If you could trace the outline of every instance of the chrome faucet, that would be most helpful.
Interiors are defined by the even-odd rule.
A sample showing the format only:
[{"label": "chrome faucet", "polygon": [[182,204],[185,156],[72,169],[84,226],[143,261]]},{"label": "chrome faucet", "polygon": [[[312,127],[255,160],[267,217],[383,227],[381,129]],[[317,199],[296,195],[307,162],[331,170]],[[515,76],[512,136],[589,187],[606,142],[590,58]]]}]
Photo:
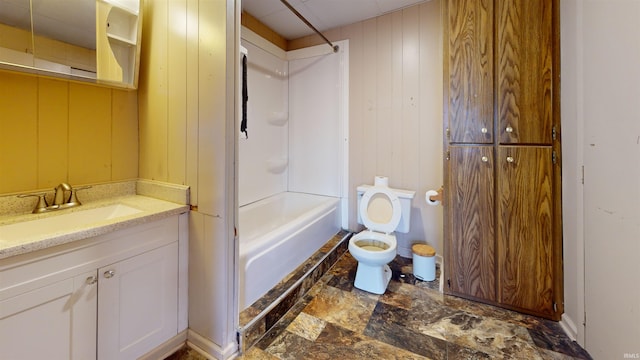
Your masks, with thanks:
[{"label": "chrome faucet", "polygon": [[44,192],[18,195],[20,198],[33,196],[34,197],[38,197],[38,201],[32,213],[40,213],[68,208],[81,205],[81,203],[77,198],[76,191],[89,188],[92,186],[87,186],[75,189],[73,189],[68,183],[62,183],[54,188],[53,202],[50,206],[47,200],[47,194]]}]

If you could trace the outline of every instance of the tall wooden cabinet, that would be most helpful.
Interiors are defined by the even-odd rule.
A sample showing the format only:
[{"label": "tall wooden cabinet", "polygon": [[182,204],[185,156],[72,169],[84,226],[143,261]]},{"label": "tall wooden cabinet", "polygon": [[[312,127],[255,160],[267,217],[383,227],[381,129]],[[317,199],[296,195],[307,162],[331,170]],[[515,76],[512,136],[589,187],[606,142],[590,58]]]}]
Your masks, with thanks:
[{"label": "tall wooden cabinet", "polygon": [[445,0],[445,39],[444,43],[445,95],[444,113],[445,181],[445,289],[447,293],[557,320],[562,315],[562,260],[560,176],[559,61],[559,0]]}]

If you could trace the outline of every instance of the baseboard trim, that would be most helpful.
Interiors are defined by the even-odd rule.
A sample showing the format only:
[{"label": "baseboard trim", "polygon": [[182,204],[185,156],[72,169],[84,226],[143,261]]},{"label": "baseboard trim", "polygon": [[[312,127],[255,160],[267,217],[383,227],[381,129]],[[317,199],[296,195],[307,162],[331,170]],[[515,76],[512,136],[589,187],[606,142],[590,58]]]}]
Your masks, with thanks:
[{"label": "baseboard trim", "polygon": [[148,353],[139,358],[139,360],[152,360],[163,359],[174,353],[185,345],[187,338],[187,331],[185,330],[170,339],[154,349]]},{"label": "baseboard trim", "polygon": [[565,313],[561,315],[561,319],[559,323],[561,327],[566,334],[571,340],[576,341],[578,336],[578,329],[577,327],[570,317]]},{"label": "baseboard trim", "polygon": [[188,330],[187,337],[187,344],[188,346],[209,359],[217,359],[224,360],[229,359],[237,355],[238,351],[238,347],[236,343],[230,343],[224,348],[208,339],[195,332],[192,330]]}]

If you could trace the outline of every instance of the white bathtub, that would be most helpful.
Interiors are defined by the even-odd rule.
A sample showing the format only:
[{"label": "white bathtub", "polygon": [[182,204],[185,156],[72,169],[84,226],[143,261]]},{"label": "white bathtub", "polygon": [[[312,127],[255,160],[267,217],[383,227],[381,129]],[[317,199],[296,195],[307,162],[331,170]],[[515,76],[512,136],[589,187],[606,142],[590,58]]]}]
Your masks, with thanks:
[{"label": "white bathtub", "polygon": [[338,198],[291,192],[284,192],[260,201],[240,207],[239,214],[240,307],[242,311],[265,294],[312,255],[334,235],[340,230],[340,210]]}]

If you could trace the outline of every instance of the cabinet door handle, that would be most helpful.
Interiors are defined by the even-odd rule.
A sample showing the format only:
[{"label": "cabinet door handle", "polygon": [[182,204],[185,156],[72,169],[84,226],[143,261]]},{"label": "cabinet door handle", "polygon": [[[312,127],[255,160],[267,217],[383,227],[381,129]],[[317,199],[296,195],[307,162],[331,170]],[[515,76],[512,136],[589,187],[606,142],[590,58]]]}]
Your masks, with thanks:
[{"label": "cabinet door handle", "polygon": [[481,129],[481,133],[486,134],[488,131],[489,130],[485,127],[484,127],[482,128]]},{"label": "cabinet door handle", "polygon": [[515,161],[513,157],[512,156],[508,156],[507,155],[506,160],[509,163],[513,163]]},{"label": "cabinet door handle", "polygon": [[511,126],[507,126],[505,129],[505,130],[507,133],[511,133],[513,132],[513,128]]},{"label": "cabinet door handle", "polygon": [[489,160],[487,156],[482,156],[481,159],[482,162],[487,163],[488,161]]},{"label": "cabinet door handle", "polygon": [[97,283],[98,279],[97,276],[90,276],[86,278],[85,283],[88,285],[92,285],[96,283]]},{"label": "cabinet door handle", "polygon": [[111,278],[115,275],[115,271],[113,270],[109,270],[104,272],[104,277],[107,278]]}]

